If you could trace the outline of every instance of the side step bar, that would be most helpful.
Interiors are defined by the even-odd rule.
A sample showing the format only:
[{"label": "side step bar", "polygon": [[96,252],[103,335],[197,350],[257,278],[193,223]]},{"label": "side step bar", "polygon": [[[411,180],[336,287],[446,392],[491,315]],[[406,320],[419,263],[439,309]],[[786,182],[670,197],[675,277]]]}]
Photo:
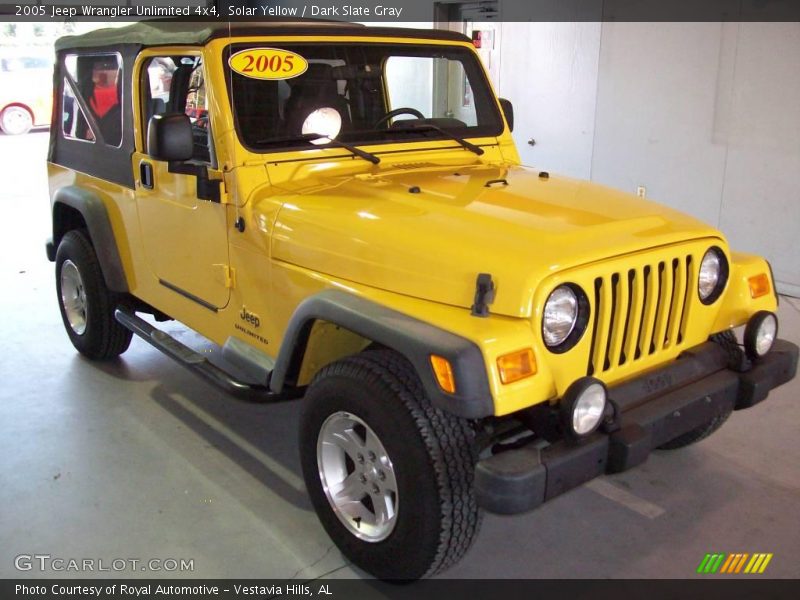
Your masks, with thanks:
[{"label": "side step bar", "polygon": [[246,383],[238,380],[230,374],[210,362],[203,356],[134,314],[118,307],[115,311],[115,317],[118,322],[151,345],[221,390],[240,400],[251,402],[267,403],[293,399],[302,395],[303,389],[293,389],[280,393],[275,393],[265,386]]}]

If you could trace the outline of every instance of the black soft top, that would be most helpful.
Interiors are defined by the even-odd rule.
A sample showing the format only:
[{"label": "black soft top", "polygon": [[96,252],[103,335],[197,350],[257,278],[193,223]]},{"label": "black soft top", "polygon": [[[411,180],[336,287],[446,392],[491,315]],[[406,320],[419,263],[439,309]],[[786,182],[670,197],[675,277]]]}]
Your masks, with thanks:
[{"label": "black soft top", "polygon": [[441,40],[462,42],[471,40],[462,34],[452,31],[386,27],[368,27],[359,24],[333,21],[309,20],[297,21],[275,20],[264,20],[256,22],[217,23],[188,21],[163,20],[159,21],[141,21],[125,27],[99,29],[81,35],[61,37],[54,46],[57,51],[103,47],[125,44],[142,46],[181,45],[202,45],[213,39],[234,36],[329,35],[348,37],[376,36],[385,37]]}]

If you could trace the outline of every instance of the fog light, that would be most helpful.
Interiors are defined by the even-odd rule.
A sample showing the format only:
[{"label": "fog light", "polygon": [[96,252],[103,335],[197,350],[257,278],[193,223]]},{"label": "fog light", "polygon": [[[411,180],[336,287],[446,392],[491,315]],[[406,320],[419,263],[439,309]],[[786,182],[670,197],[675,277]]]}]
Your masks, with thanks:
[{"label": "fog light", "polygon": [[595,431],[604,418],[607,401],[607,392],[604,384],[595,378],[585,377],[574,382],[568,389],[561,401],[561,419],[568,435],[575,437],[584,437]]},{"label": "fog light", "polygon": [[744,344],[746,353],[749,358],[755,360],[763,357],[770,351],[777,337],[778,327],[777,317],[774,313],[767,311],[759,311],[750,319],[746,326],[744,336]]}]

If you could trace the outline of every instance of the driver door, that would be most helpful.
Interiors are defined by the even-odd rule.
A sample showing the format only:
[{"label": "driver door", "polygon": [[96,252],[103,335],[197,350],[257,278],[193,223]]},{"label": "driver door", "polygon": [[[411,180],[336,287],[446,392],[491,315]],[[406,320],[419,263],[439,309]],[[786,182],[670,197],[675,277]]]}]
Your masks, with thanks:
[{"label": "driver door", "polygon": [[[161,54],[151,51],[138,63],[141,99],[140,126],[144,147],[133,155],[133,168],[136,175],[136,198],[143,244],[149,266],[161,286],[215,312],[229,304],[230,288],[226,211],[220,200],[219,181],[208,181],[208,174],[215,172],[216,166],[202,61],[198,54]],[[192,123],[194,146],[192,160],[177,163],[157,160],[147,153],[147,125],[153,115],[178,112],[188,115]]]}]

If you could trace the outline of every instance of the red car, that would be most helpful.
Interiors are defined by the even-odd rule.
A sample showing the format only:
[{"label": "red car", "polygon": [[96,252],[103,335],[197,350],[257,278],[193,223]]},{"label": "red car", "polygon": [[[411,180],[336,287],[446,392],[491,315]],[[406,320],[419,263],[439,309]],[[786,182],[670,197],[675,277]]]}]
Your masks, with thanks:
[{"label": "red car", "polygon": [[2,54],[0,58],[0,128],[6,135],[15,135],[27,133],[32,127],[49,125],[51,120],[53,63],[51,58],[45,56],[32,54]]}]

